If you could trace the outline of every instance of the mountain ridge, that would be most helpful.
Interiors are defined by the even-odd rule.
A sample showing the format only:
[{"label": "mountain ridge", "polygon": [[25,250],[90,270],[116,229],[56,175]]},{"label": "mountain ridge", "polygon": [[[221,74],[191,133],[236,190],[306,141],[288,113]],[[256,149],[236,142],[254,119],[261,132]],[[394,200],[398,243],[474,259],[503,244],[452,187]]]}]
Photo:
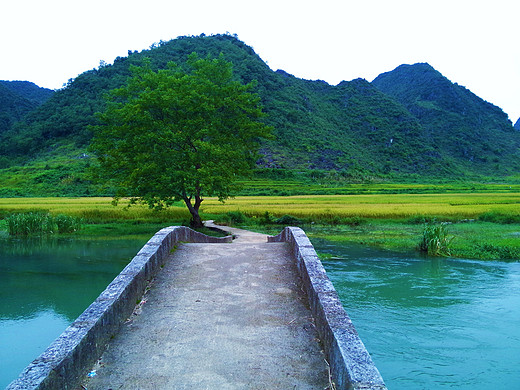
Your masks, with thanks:
[{"label": "mountain ridge", "polygon": [[[264,141],[261,150],[263,156],[258,162],[259,167],[268,168],[336,170],[349,177],[360,177],[368,175],[417,175],[459,177],[465,174],[512,174],[518,169],[518,148],[520,136],[501,110],[447,79],[426,63],[407,65],[382,74],[371,82],[363,79],[342,82],[334,86],[320,80],[313,81],[300,79],[282,70],[273,71],[251,48],[235,37],[227,35],[184,37],[160,43],[140,52],[129,52],[127,57],[117,57],[112,65],[104,65],[81,74],[64,88],[53,93],[49,100],[26,115],[0,138],[0,155],[9,163],[26,161],[26,156],[35,154],[39,150],[52,150],[58,142],[72,142],[79,150],[87,145],[91,136],[88,126],[96,123],[94,113],[104,108],[102,97],[106,92],[123,84],[130,73],[130,65],[140,65],[145,57],[149,57],[153,68],[158,69],[173,61],[183,66],[189,53],[196,52],[201,56],[218,56],[221,52],[233,65],[235,77],[244,84],[257,79],[256,91],[260,96],[267,116],[266,122],[275,128],[275,140]],[[396,87],[395,78],[403,78],[404,88]],[[501,139],[497,141],[490,135],[496,130]],[[487,115],[479,114],[483,106]]]}]

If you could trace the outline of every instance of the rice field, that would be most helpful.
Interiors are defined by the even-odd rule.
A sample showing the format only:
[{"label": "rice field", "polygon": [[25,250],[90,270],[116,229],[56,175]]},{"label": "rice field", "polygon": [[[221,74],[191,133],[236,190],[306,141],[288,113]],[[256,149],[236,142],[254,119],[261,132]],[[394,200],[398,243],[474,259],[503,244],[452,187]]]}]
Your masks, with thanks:
[{"label": "rice field", "polygon": [[489,212],[511,215],[520,215],[520,193],[459,193],[457,194],[381,194],[359,195],[316,195],[277,197],[273,196],[263,197],[238,197],[227,201],[223,204],[214,199],[206,199],[203,204],[203,212],[210,214],[219,214],[231,211],[240,211],[246,215],[259,217],[268,212],[274,216],[281,216],[287,214],[302,218],[328,219],[333,216],[344,217],[357,217],[381,219],[398,219],[419,216],[436,216],[456,219],[469,218],[475,218],[482,214]]},{"label": "rice field", "polygon": [[[442,217],[452,219],[475,218],[485,213],[490,212],[516,216],[520,215],[520,192],[516,193],[472,193],[438,194],[388,194],[277,196],[246,196],[230,199],[223,203],[214,198],[205,199],[201,208],[203,216],[221,214],[231,211],[239,211],[250,217],[261,217],[267,212],[273,216],[279,217],[287,214],[300,218],[324,220],[334,217],[357,217],[379,219],[399,219],[420,216]],[[111,204],[112,199],[105,197],[63,198],[0,198],[0,216],[15,212],[42,211],[54,214],[64,214],[94,220],[180,220],[189,218],[189,213],[181,201],[171,208],[157,212],[143,205],[137,205],[127,208],[128,200],[122,200],[116,207]]]},{"label": "rice field", "polygon": [[477,183],[473,182],[461,183],[386,183],[347,183],[340,181],[327,180],[322,178],[308,179],[306,181],[286,179],[282,180],[275,180],[255,178],[251,180],[238,180],[243,188],[241,195],[255,195],[255,191],[258,195],[311,195],[328,195],[332,194],[339,195],[373,194],[430,194],[453,193],[495,193],[520,192],[520,185],[515,183]]},{"label": "rice field", "polygon": [[157,221],[180,220],[189,218],[189,213],[185,207],[179,203],[178,207],[174,207],[159,212],[151,209],[143,205],[133,205],[130,207],[126,207],[129,203],[128,199],[122,199],[117,206],[112,205],[112,198],[106,197],[79,197],[75,198],[55,197],[46,197],[44,198],[0,198],[0,216],[12,213],[25,212],[47,212],[54,215],[61,214],[83,218],[89,221],[113,221],[122,220],[145,221]]}]

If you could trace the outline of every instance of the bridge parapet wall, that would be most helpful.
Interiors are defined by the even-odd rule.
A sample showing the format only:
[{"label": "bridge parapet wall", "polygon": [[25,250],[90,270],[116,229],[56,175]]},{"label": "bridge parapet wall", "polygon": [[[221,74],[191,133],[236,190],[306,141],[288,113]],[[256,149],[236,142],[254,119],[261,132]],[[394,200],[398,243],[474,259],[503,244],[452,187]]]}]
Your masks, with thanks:
[{"label": "bridge parapet wall", "polygon": [[211,237],[182,226],[173,226],[161,230],[148,241],[132,260],[87,309],[35,360],[25,368],[19,377],[8,386],[6,390],[53,389],[76,390],[82,379],[101,356],[109,341],[119,330],[124,321],[131,316],[137,302],[141,299],[149,282],[156,274],[175,245],[180,242],[205,243],[219,243],[232,242],[232,236],[222,237]]},{"label": "bridge parapet wall", "polygon": [[335,289],[327,275],[323,266],[312,244],[303,230],[297,227],[286,227],[281,233],[276,236],[267,237],[269,242],[288,242],[291,247],[309,302],[319,335],[323,343],[327,359],[329,363],[332,377],[338,389],[345,390],[363,389],[380,390],[385,390],[386,387],[381,376],[359,336],[351,320],[342,305]]}]

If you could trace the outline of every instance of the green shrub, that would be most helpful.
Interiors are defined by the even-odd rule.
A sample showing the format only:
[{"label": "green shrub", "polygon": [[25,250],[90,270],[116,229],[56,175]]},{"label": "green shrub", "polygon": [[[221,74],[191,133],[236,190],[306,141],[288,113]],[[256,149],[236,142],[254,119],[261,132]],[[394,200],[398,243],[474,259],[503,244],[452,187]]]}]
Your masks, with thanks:
[{"label": "green shrub", "polygon": [[237,211],[230,211],[225,214],[221,215],[220,216],[216,218],[218,223],[233,226],[233,225],[242,224],[246,223],[248,220],[247,216],[242,213],[243,212]]},{"label": "green shrub", "polygon": [[230,221],[231,222],[235,224],[241,224],[246,222],[247,220],[247,218],[242,212],[238,211],[231,211],[226,214]]},{"label": "green shrub", "polygon": [[419,248],[421,251],[433,256],[451,256],[451,251],[450,247],[453,237],[448,236],[447,225],[446,223],[441,223],[429,222],[424,225],[422,239],[419,244]]},{"label": "green shrub", "polygon": [[332,225],[347,225],[353,227],[359,226],[365,223],[366,223],[366,219],[359,217],[360,216],[346,217],[335,216],[328,222]]},{"label": "green shrub", "polygon": [[293,226],[297,226],[302,224],[302,220],[290,215],[283,215],[283,216],[275,220],[274,221],[275,224],[282,225]]},{"label": "green shrub", "polygon": [[260,221],[260,224],[265,225],[271,224],[275,222],[274,221],[273,216],[268,212],[270,211],[265,211],[265,212],[262,217]]},{"label": "green shrub", "polygon": [[419,215],[415,215],[415,216],[409,218],[405,220],[405,223],[410,224],[421,224],[430,223],[435,221],[435,218],[430,216]]}]

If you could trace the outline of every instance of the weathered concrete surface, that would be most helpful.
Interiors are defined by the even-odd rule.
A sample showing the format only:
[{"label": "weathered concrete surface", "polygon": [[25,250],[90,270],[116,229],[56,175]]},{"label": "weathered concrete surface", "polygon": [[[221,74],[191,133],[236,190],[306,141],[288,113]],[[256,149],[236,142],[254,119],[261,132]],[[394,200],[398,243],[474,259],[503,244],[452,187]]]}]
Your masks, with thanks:
[{"label": "weathered concrete surface", "polygon": [[146,295],[141,313],[132,317],[115,337],[95,368],[97,375],[87,380],[84,385],[88,390],[125,389],[173,389],[222,389],[324,389],[328,387],[328,372],[296,267],[289,243],[267,243],[267,236],[235,229],[229,229],[237,238],[233,244],[181,244],[169,258]]},{"label": "weathered concrete surface", "polygon": [[384,382],[349,317],[341,304],[339,297],[313,247],[310,241],[303,230],[297,227],[287,227],[277,236],[267,238],[271,242],[288,242],[303,282],[303,289],[308,299],[312,315],[315,320],[317,330],[323,344],[327,360],[330,364],[331,377],[338,389],[357,390],[355,389],[386,390]]}]

